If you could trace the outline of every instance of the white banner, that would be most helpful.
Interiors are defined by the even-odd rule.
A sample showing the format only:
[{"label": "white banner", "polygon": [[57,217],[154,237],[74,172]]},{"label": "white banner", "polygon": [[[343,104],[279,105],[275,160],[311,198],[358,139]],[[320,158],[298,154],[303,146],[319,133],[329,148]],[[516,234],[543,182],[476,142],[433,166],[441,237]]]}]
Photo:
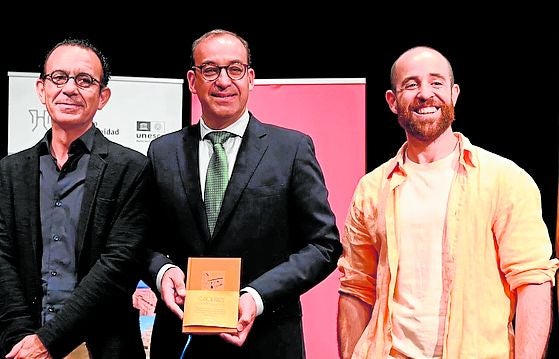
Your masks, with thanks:
[{"label": "white banner", "polygon": [[[177,79],[151,78],[112,76],[109,82],[112,94],[106,106],[96,114],[94,121],[96,125],[109,139],[145,154],[151,140],[163,134],[175,131],[182,127],[182,85],[185,80]],[[45,107],[40,101],[35,90],[35,82],[40,73],[9,72],[8,155],[32,146],[39,141],[50,127],[50,118]]]}]

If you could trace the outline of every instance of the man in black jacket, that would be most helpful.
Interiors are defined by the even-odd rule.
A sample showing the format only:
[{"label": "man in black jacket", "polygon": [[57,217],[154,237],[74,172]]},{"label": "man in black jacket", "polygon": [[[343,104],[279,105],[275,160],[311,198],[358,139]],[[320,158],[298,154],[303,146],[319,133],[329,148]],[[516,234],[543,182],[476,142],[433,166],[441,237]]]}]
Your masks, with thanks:
[{"label": "man in black jacket", "polygon": [[[249,94],[254,85],[255,71],[250,65],[250,52],[247,42],[235,33],[218,29],[202,35],[192,46],[192,68],[186,73],[190,90],[201,101],[202,117],[198,123],[154,140],[148,151],[154,174],[157,210],[157,232],[152,245],[154,252],[150,260],[151,285],[160,294],[152,336],[150,358],[155,359],[178,358],[186,344],[190,343],[186,353],[188,358],[305,358],[305,353],[300,296],[334,272],[341,249],[335,219],[328,201],[328,193],[311,137],[303,133],[261,122],[247,108]],[[185,295],[185,268],[188,257],[238,257],[242,258],[241,287],[237,332],[194,336],[190,342],[181,332],[182,307]],[[216,212],[207,202],[216,195],[209,190],[213,155],[222,151],[227,159],[226,188]],[[220,149],[214,137],[225,138]]]},{"label": "man in black jacket", "polygon": [[145,358],[139,330],[138,313],[132,306],[131,297],[139,278],[140,247],[146,235],[149,217],[145,203],[150,171],[147,158],[140,153],[109,141],[93,124],[94,114],[105,106],[112,93],[107,86],[110,74],[105,57],[86,40],[66,40],[56,45],[47,55],[40,78],[36,82],[36,89],[51,118],[52,127],[34,147],[1,159],[0,165],[0,357],[62,358],[84,342],[91,358]]}]

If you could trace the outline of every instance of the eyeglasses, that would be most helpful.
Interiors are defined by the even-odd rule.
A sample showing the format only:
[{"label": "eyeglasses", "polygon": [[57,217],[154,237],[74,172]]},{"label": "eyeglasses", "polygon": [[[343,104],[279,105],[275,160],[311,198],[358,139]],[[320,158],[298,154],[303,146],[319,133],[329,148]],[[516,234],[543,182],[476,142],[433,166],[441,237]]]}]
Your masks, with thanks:
[{"label": "eyeglasses", "polygon": [[198,66],[191,66],[194,70],[198,69],[202,75],[203,78],[208,81],[213,81],[217,79],[220,75],[222,69],[225,69],[227,74],[231,80],[239,80],[243,78],[250,67],[248,64],[238,63],[234,63],[224,66],[220,66],[212,64],[205,64]]},{"label": "eyeglasses", "polygon": [[60,70],[56,70],[49,74],[45,74],[42,78],[51,80],[55,84],[59,86],[64,85],[70,80],[68,79],[73,79],[78,87],[83,88],[87,88],[91,87],[95,83],[99,84],[101,87],[101,83],[91,75],[86,73],[80,73],[74,76],[70,76],[69,74],[64,71]]}]

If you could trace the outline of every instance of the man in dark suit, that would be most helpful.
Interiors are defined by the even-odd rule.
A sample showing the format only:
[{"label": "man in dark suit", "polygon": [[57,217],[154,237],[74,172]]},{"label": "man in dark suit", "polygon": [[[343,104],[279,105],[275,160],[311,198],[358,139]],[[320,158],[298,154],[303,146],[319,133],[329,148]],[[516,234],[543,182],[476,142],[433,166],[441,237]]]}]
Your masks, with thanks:
[{"label": "man in dark suit", "polygon": [[[341,249],[334,216],[328,201],[328,194],[311,138],[303,133],[261,123],[247,108],[249,93],[254,87],[255,72],[250,66],[250,54],[247,42],[236,34],[222,30],[212,30],[193,42],[192,51],[193,66],[187,73],[189,88],[201,101],[202,113],[200,122],[154,140],[148,151],[155,177],[157,201],[157,232],[153,239],[150,265],[151,283],[160,293],[152,335],[150,358],[155,359],[179,358],[188,337],[181,333],[182,308],[185,294],[185,268],[188,257],[240,257],[242,261],[238,332],[233,334],[193,335],[185,353],[188,358],[305,358],[300,296],[328,276],[335,268]],[[215,225],[208,207],[206,172],[215,149],[206,135],[217,131],[226,131],[230,137],[223,144],[227,159],[229,179]]]},{"label": "man in dark suit", "polygon": [[138,312],[132,306],[131,297],[139,279],[141,246],[146,234],[149,219],[146,193],[150,176],[149,163],[145,156],[108,140],[92,123],[96,111],[102,109],[110,98],[111,91],[107,86],[110,74],[105,57],[87,41],[70,39],[59,43],[47,54],[40,78],[36,82],[36,91],[50,114],[52,127],[41,141],[31,148],[3,158],[0,165],[0,356],[10,358],[62,358],[84,342],[91,358],[146,358],[139,331]]}]

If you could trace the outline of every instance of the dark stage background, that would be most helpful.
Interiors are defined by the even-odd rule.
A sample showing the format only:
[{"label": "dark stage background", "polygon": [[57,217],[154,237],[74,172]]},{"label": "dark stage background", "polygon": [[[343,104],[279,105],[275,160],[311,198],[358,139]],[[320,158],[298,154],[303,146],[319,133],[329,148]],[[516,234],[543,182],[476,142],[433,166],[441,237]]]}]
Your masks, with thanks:
[{"label": "dark stage background", "polygon": [[[150,12],[150,17],[127,14],[102,14],[93,8],[85,13],[70,9],[63,11],[60,18],[50,11],[36,18],[24,20],[18,27],[3,30],[0,83],[0,158],[7,153],[8,71],[38,72],[45,53],[57,42],[66,37],[86,37],[94,41],[110,60],[114,75],[123,76],[183,78],[190,63],[189,59],[191,42],[205,31],[218,27],[236,31],[248,40],[252,53],[252,65],[258,78],[366,78],[367,86],[366,169],[371,170],[394,154],[404,140],[404,134],[384,100],[384,92],[389,86],[390,65],[400,53],[414,45],[430,45],[441,51],[452,63],[456,81],[461,87],[453,129],[464,133],[475,144],[512,159],[531,174],[541,189],[544,219],[554,240],[556,231],[558,175],[559,62],[556,54],[559,35],[546,18],[547,10],[517,11],[517,16],[492,15],[481,11],[460,22],[433,9],[409,15],[394,13],[365,14],[363,9],[335,10],[328,15],[292,9],[288,11],[270,6],[262,16],[248,17],[246,6],[239,8],[201,3],[185,12],[169,7]],[[559,333],[555,309],[554,329],[550,343],[549,357],[559,357]],[[189,123],[190,99],[188,87],[184,85],[183,124]],[[239,15],[221,15],[235,10]],[[210,20],[192,19],[203,15]],[[89,26],[77,26],[85,21]]]}]

